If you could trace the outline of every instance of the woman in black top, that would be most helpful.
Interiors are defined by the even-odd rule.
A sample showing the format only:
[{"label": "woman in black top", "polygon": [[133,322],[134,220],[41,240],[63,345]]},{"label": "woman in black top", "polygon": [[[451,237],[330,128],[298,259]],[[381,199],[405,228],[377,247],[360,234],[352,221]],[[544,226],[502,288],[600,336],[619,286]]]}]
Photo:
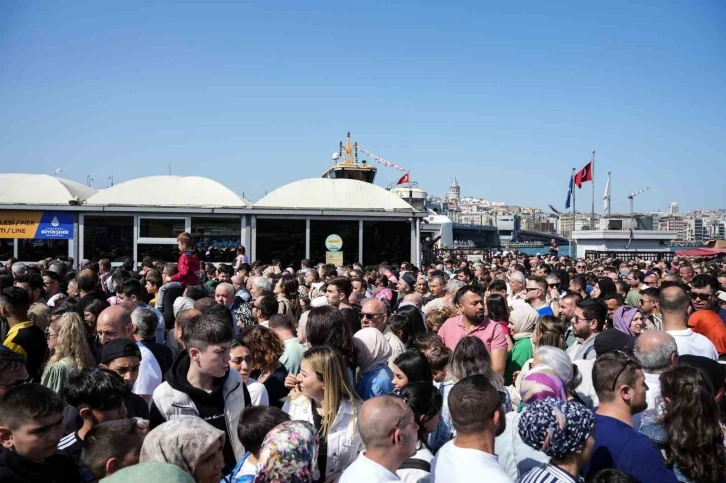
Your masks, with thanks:
[{"label": "woman in black top", "polygon": [[282,399],[288,395],[289,389],[285,387],[284,383],[288,373],[287,369],[278,361],[284,352],[284,345],[271,330],[263,326],[257,325],[244,330],[240,336],[241,339],[251,352],[253,370],[249,375],[264,385],[268,393],[270,405],[281,408],[283,403]]}]

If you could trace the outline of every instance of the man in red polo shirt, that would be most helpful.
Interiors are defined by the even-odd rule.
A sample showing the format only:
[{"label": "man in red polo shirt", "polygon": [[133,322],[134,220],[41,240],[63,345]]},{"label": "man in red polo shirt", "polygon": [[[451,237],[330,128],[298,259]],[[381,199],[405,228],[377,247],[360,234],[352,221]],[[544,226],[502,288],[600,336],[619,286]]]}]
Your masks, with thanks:
[{"label": "man in red polo shirt", "polygon": [[483,341],[490,353],[491,357],[493,370],[503,376],[508,346],[506,337],[500,325],[492,321],[485,316],[482,296],[471,286],[467,285],[458,290],[454,298],[454,302],[460,315],[447,320],[439,330],[438,334],[443,340],[445,345],[453,351],[461,339],[467,336],[474,336],[479,338]]}]

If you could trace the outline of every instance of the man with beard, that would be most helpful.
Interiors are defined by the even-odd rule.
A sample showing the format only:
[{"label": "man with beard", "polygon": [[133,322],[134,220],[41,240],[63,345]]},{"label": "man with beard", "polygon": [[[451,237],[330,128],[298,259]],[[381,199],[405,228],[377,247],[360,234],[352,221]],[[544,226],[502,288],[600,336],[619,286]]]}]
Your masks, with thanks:
[{"label": "man with beard", "polygon": [[597,299],[587,299],[577,303],[572,321],[573,332],[577,339],[567,351],[568,354],[573,361],[584,359],[587,360],[592,360],[596,358],[596,353],[594,349],[594,342],[597,335],[603,330],[607,312],[607,308],[601,300]]},{"label": "man with beard", "polygon": [[461,339],[467,336],[475,336],[484,342],[491,357],[492,369],[502,376],[505,368],[508,347],[506,337],[500,324],[490,320],[485,315],[482,295],[471,286],[464,286],[455,293],[454,303],[460,315],[447,320],[439,330],[438,335],[442,338],[444,345],[453,351]]},{"label": "man with beard", "polygon": [[500,394],[492,385],[486,376],[478,374],[463,379],[454,385],[448,397],[450,414],[456,431],[456,438],[441,447],[431,465],[431,482],[468,481],[477,481],[482,479],[482,475],[486,475],[486,481],[490,483],[506,483],[512,481],[500,465],[494,452],[496,436],[502,434],[506,426],[505,414]]},{"label": "man with beard", "polygon": [[678,482],[674,473],[666,467],[662,455],[648,437],[633,428],[633,416],[645,410],[647,406],[646,397],[647,388],[641,364],[632,352],[615,351],[601,355],[595,362],[592,375],[594,387],[599,399],[599,406],[595,414],[595,426],[593,434],[595,439],[595,449],[590,463],[585,468],[583,473],[590,479],[600,470],[610,468],[621,471],[642,482]]}]

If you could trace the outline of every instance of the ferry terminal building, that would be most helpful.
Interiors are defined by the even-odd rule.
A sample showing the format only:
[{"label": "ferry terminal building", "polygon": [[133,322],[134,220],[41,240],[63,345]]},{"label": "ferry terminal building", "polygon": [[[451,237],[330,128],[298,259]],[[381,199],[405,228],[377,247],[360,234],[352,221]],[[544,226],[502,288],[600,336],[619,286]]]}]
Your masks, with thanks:
[{"label": "ferry terminal building", "polygon": [[311,178],[292,182],[271,192],[254,204],[215,181],[204,177],[154,176],[133,179],[100,191],[70,180],[43,174],[0,173],[0,260],[4,261],[12,257],[28,262],[64,255],[76,260],[109,258],[116,264],[131,256],[137,263],[147,256],[166,261],[178,260],[177,235],[184,231],[191,232],[204,261],[232,263],[237,246],[245,246],[249,259],[267,262],[277,258],[285,265],[307,258],[313,263],[325,263],[330,254],[325,241],[331,235],[338,235],[343,242],[334,259],[346,264],[356,261],[367,264],[421,260],[420,228],[426,213],[415,209],[400,197],[374,184],[348,179]]}]

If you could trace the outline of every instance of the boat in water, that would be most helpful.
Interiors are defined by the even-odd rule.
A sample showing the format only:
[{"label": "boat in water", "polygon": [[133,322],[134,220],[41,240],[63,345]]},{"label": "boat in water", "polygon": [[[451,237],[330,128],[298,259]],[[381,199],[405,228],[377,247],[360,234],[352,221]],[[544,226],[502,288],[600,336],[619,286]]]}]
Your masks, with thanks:
[{"label": "boat in water", "polygon": [[345,147],[341,141],[339,151],[333,154],[332,159],[335,164],[324,172],[322,177],[332,179],[352,179],[369,183],[373,183],[377,172],[376,168],[370,165],[364,160],[360,164],[358,161],[358,142],[351,144],[350,132],[348,132]]}]

